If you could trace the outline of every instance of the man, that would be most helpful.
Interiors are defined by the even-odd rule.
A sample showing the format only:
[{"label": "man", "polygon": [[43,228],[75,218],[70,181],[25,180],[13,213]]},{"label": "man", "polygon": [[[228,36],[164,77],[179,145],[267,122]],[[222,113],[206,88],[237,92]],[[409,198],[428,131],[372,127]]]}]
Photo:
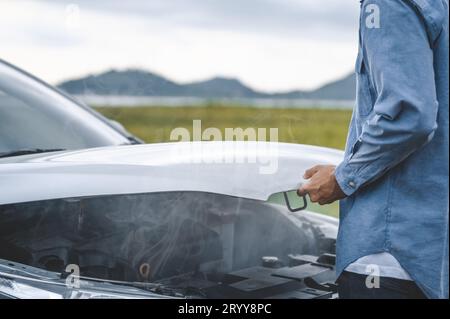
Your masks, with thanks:
[{"label": "man", "polygon": [[307,170],[304,177],[311,180],[299,189],[300,194],[309,194],[311,201],[326,204],[341,199],[340,214],[340,226],[337,243],[337,268],[340,298],[448,298],[448,230],[449,200],[449,108],[448,75],[449,71],[448,0],[362,0],[361,7],[359,52],[356,65],[357,81],[357,103],[351,121],[344,160],[339,166],[317,166]]}]

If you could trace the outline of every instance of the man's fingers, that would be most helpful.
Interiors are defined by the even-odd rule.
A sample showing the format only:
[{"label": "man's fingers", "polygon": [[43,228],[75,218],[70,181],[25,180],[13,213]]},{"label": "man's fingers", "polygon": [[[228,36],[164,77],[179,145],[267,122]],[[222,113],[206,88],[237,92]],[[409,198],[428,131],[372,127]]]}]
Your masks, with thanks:
[{"label": "man's fingers", "polygon": [[320,168],[320,166],[318,165],[315,166],[305,171],[304,175],[302,176],[306,179],[308,179],[312,177]]},{"label": "man's fingers", "polygon": [[[321,205],[329,204],[340,198],[344,197],[342,192],[337,184],[334,174],[335,166],[331,165],[317,165],[305,171],[303,178],[308,179],[308,182],[304,185],[301,186],[297,192],[300,196],[304,196],[308,193],[311,202],[318,203]],[[340,192],[335,191],[338,187]]]},{"label": "man's fingers", "polygon": [[315,203],[319,201],[320,197],[318,194],[314,193],[310,194],[309,195],[311,202]]},{"label": "man's fingers", "polygon": [[298,195],[302,196],[309,195],[310,200],[313,202],[317,202],[319,199],[319,195],[316,188],[310,183],[308,183],[304,185],[297,191]]},{"label": "man's fingers", "polygon": [[304,184],[297,190],[297,194],[300,196],[304,196],[310,193],[313,189],[313,187],[310,182],[305,184]]},{"label": "man's fingers", "polygon": [[304,196],[308,194],[308,187],[307,189],[306,185],[305,185],[301,187],[297,190],[297,194],[300,196]]}]

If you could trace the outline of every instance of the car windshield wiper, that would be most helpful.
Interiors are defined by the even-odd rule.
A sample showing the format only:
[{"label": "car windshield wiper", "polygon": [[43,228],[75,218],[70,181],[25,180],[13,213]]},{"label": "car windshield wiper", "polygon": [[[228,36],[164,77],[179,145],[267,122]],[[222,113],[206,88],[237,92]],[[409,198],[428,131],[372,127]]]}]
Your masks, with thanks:
[{"label": "car windshield wiper", "polygon": [[0,158],[10,157],[17,156],[33,154],[43,153],[60,151],[64,151],[66,149],[59,148],[61,149],[54,148],[56,149],[41,149],[38,148],[34,149],[27,149],[12,151],[10,152],[0,153]]}]

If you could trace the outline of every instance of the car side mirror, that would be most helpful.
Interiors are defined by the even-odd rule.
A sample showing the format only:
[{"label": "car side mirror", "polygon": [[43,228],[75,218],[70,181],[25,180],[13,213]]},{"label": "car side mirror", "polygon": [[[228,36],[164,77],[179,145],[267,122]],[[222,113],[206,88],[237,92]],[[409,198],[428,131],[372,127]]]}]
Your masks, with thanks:
[{"label": "car side mirror", "polygon": [[118,130],[123,133],[127,135],[129,135],[129,134],[125,128],[120,122],[110,119],[108,119],[111,125]]}]

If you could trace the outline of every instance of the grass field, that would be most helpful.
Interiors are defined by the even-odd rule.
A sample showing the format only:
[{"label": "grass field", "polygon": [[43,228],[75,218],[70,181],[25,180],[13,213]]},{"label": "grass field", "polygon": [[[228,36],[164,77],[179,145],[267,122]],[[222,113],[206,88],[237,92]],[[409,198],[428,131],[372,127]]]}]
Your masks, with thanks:
[{"label": "grass field", "polygon": [[[305,109],[279,109],[226,106],[213,104],[206,106],[167,107],[96,107],[98,111],[106,116],[123,124],[128,131],[149,143],[170,141],[170,133],[174,128],[181,127],[189,129],[192,133],[192,120],[202,120],[202,129],[209,127],[219,128],[224,135],[224,128],[267,128],[278,128],[279,142],[308,144],[343,149],[345,145],[347,130],[351,115],[351,111],[345,110]],[[338,212],[336,204],[323,207],[312,205],[311,210],[317,211],[336,216]]]},{"label": "grass field", "polygon": [[257,128],[278,128],[279,141],[284,142],[317,145],[341,149],[344,148],[351,112],[346,110],[302,109],[269,109],[246,107],[236,107],[216,106],[212,105],[204,107],[135,107],[109,108],[101,107],[96,109],[109,118],[119,121],[132,133],[149,143],[169,141],[171,130],[177,127],[182,127],[192,130],[192,120],[201,120],[203,129],[209,127],[218,127],[223,133],[225,128],[233,128],[237,127],[246,128],[250,127]]}]

